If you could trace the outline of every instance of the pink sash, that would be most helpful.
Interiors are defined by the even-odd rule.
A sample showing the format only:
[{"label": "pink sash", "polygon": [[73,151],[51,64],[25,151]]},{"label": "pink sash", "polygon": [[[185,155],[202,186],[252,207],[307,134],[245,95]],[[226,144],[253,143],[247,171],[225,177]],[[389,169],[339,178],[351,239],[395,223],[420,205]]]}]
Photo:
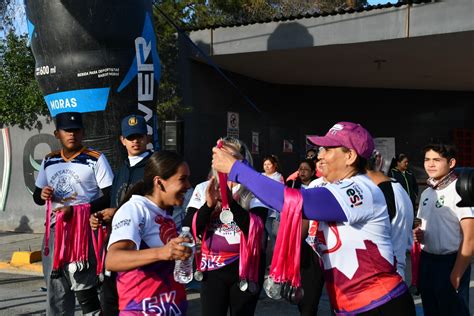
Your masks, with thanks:
[{"label": "pink sash", "polygon": [[281,283],[289,283],[296,288],[301,285],[300,268],[301,237],[302,217],[302,198],[300,190],[289,188],[285,188],[284,197],[284,203],[281,215],[280,226],[275,245],[270,272],[270,276],[274,282]]}]

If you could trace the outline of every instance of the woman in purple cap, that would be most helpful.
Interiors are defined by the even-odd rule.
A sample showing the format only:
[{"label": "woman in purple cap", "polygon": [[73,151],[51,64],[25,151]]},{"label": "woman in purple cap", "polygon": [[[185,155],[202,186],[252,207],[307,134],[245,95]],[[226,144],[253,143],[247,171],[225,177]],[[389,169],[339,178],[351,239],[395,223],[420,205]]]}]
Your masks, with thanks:
[{"label": "woman in purple cap", "polygon": [[[371,156],[374,146],[372,137],[361,125],[349,122],[339,122],[330,129],[325,136],[309,138],[312,143],[322,147],[319,155],[322,174],[329,183],[323,187],[301,190],[303,218],[319,221],[317,244],[311,245],[321,257],[325,276],[326,285],[332,306],[338,315],[415,315],[415,307],[406,285],[396,270],[396,264],[390,236],[390,225],[386,202],[381,190],[374,184],[366,174],[367,159]],[[283,184],[270,180],[224,151],[214,147],[212,167],[221,172],[229,173],[229,180],[241,183],[251,190],[261,201],[277,210],[281,210],[285,200],[286,191]]]}]

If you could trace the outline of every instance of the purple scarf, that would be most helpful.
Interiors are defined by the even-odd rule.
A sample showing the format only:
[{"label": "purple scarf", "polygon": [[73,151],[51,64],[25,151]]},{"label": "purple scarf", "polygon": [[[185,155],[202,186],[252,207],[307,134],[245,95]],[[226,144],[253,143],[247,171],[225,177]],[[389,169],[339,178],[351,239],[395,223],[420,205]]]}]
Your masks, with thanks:
[{"label": "purple scarf", "polygon": [[441,190],[445,188],[450,184],[457,179],[457,175],[454,172],[454,170],[451,170],[446,176],[439,180],[436,180],[432,178],[428,178],[427,181],[427,185],[433,189],[436,190]]}]

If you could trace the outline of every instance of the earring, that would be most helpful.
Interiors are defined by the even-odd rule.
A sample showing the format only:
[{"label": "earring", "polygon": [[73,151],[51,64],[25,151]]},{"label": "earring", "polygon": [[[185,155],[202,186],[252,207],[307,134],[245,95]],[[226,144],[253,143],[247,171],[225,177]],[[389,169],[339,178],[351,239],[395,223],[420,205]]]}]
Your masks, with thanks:
[{"label": "earring", "polygon": [[165,191],[165,190],[164,186],[160,180],[158,180],[157,183],[160,187],[161,191]]}]

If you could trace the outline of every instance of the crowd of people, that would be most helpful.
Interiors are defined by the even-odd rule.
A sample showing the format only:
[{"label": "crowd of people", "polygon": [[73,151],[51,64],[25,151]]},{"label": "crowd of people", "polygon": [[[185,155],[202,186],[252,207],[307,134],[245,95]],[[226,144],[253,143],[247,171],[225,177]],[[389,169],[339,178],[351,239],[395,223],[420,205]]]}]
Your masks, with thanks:
[{"label": "crowd of people", "polygon": [[[208,178],[193,189],[189,180],[191,171],[184,158],[175,152],[163,150],[154,152],[145,149],[149,140],[143,116],[131,115],[122,119],[120,140],[128,155],[114,175],[103,153],[82,146],[84,130],[80,113],[69,112],[57,114],[55,135],[61,145],[61,150],[47,154],[41,165],[33,198],[38,205],[47,205],[46,232],[43,247],[43,265],[48,294],[47,315],[73,315],[76,298],[84,315],[187,315],[186,287],[173,279],[174,261],[195,257],[195,279],[200,282],[201,315],[254,315],[267,275],[271,274],[277,285],[280,281],[273,254],[274,247],[289,241],[300,249],[296,273],[301,282],[281,285],[281,296],[297,304],[300,315],[316,315],[322,291],[325,285],[334,315],[415,315],[415,306],[407,284],[406,253],[416,243],[421,249],[417,282],[425,315],[469,315],[469,294],[470,266],[474,248],[474,207],[457,207],[460,198],[456,191],[456,153],[453,146],[446,144],[429,144],[424,149],[424,164],[428,188],[419,195],[416,178],[408,168],[408,157],[402,153],[395,156],[387,175],[381,169],[381,157],[369,132],[358,123],[340,122],[331,127],[325,136],[309,136],[312,146],[286,181],[281,172],[281,166],[276,155],[264,156],[261,172],[254,170],[252,156],[244,142],[232,137],[221,138],[213,149],[212,168]],[[194,251],[186,244],[191,241],[179,235],[179,226],[189,226],[198,246]],[[301,242],[294,243],[291,218],[302,218],[295,224],[301,226]],[[291,254],[277,248],[278,261],[295,261]],[[84,223],[85,217],[89,231],[80,233],[71,223]],[[65,249],[60,243],[68,238],[75,249]],[[414,227],[416,216],[420,224]]]}]

